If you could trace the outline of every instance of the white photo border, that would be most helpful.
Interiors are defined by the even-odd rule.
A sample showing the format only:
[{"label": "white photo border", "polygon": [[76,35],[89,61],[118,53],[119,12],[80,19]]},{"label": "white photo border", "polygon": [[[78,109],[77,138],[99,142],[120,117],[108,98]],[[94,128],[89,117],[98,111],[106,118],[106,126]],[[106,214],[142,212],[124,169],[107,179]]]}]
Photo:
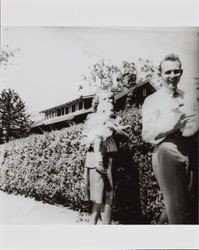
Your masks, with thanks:
[{"label": "white photo border", "polygon": [[[195,29],[199,24],[199,2],[196,0],[130,0],[1,0],[1,26],[69,26],[116,27],[121,27],[125,28],[132,27],[136,27],[140,28],[145,27],[166,27],[171,30],[175,25],[180,28],[191,27]],[[190,249],[199,249],[199,225],[175,226],[133,225],[133,226],[50,226],[43,225],[33,226],[14,225],[16,226],[0,226],[0,235],[1,249],[87,249]]]}]

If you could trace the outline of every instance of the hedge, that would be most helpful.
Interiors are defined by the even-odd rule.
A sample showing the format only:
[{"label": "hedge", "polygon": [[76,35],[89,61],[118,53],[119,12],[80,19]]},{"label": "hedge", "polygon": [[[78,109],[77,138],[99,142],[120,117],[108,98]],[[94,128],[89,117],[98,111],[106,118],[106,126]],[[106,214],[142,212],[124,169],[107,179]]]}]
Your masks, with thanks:
[{"label": "hedge", "polygon": [[[85,148],[80,144],[83,125],[76,125],[57,131],[47,132],[41,135],[32,135],[23,139],[14,140],[0,146],[0,189],[6,192],[19,194],[34,198],[52,204],[61,204],[75,210],[84,211],[88,209],[87,205],[84,201],[84,180],[83,176],[85,159]],[[115,216],[121,223],[129,223],[133,224],[138,223],[155,223],[162,209],[162,199],[153,173],[151,167],[151,147],[143,142],[141,136],[141,123],[140,110],[136,109],[129,109],[118,113],[122,117],[123,125],[132,124],[132,127],[128,129],[129,139],[117,136],[120,146],[120,152],[116,161],[116,166],[114,171],[116,196],[114,208]]]},{"label": "hedge", "polygon": [[155,177],[153,172],[151,163],[152,159],[151,160],[152,155],[153,147],[145,142],[144,144],[141,134],[142,127],[141,120],[141,109],[133,108],[135,109],[131,108],[124,111],[119,112],[119,115],[122,117],[124,125],[131,124],[131,128],[127,132],[129,136],[128,140],[125,142],[121,142],[120,149],[122,151],[129,151],[131,159],[132,165],[134,168],[133,172],[136,178],[133,182],[137,182],[138,186],[138,190],[139,194],[141,211],[142,213],[150,223],[155,223],[158,219],[163,208],[162,197]]},{"label": "hedge", "polygon": [[22,194],[50,203],[60,203],[71,208],[76,209],[81,208],[81,204],[83,197],[83,169],[85,158],[85,154],[84,149],[80,145],[81,133],[82,125],[78,126],[75,126],[58,131],[55,131],[41,135],[32,135],[24,139],[15,140],[1,146],[1,154],[2,156],[0,172],[0,188],[6,192]]}]

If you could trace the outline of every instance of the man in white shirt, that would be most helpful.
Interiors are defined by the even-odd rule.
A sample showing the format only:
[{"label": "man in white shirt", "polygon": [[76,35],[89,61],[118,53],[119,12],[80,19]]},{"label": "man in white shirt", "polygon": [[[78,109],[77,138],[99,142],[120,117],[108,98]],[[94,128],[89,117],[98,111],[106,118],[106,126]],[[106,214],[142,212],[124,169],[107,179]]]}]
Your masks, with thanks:
[{"label": "man in white shirt", "polygon": [[181,67],[181,63],[179,57],[173,54],[170,54],[163,59],[159,68],[163,86],[155,93],[146,98],[142,108],[142,135],[144,140],[154,145],[155,146],[152,158],[152,164],[155,175],[162,193],[165,206],[166,214],[169,224],[181,224],[190,223],[189,197],[190,195],[188,183],[190,180],[190,171],[189,167],[190,157],[190,153],[193,148],[192,138],[197,131],[196,112],[196,108],[193,103],[186,103],[184,91],[178,89],[177,86],[180,81],[183,71]]}]

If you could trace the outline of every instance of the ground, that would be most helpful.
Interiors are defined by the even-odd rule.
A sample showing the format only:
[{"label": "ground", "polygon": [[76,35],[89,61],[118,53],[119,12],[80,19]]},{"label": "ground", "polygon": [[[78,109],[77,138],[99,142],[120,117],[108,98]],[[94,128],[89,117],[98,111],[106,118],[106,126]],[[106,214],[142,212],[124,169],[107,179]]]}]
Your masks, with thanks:
[{"label": "ground", "polygon": [[88,224],[89,216],[85,214],[81,215],[77,211],[73,211],[69,209],[62,206],[53,205],[47,204],[37,201],[32,198],[26,198],[22,196],[12,194],[8,194],[0,191],[0,224],[43,224],[41,225],[48,224],[63,224],[67,225],[82,224]]}]

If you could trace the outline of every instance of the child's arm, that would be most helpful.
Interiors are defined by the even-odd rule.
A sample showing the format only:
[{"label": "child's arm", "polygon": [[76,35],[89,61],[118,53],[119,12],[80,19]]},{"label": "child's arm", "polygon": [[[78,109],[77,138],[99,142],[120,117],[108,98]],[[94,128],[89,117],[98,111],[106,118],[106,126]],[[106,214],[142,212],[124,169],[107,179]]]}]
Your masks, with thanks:
[{"label": "child's arm", "polygon": [[126,136],[128,136],[128,135],[127,133],[122,130],[124,130],[131,127],[129,126],[131,125],[125,125],[127,126],[121,125],[115,120],[112,119],[105,125],[116,132],[120,134],[122,134]]}]

